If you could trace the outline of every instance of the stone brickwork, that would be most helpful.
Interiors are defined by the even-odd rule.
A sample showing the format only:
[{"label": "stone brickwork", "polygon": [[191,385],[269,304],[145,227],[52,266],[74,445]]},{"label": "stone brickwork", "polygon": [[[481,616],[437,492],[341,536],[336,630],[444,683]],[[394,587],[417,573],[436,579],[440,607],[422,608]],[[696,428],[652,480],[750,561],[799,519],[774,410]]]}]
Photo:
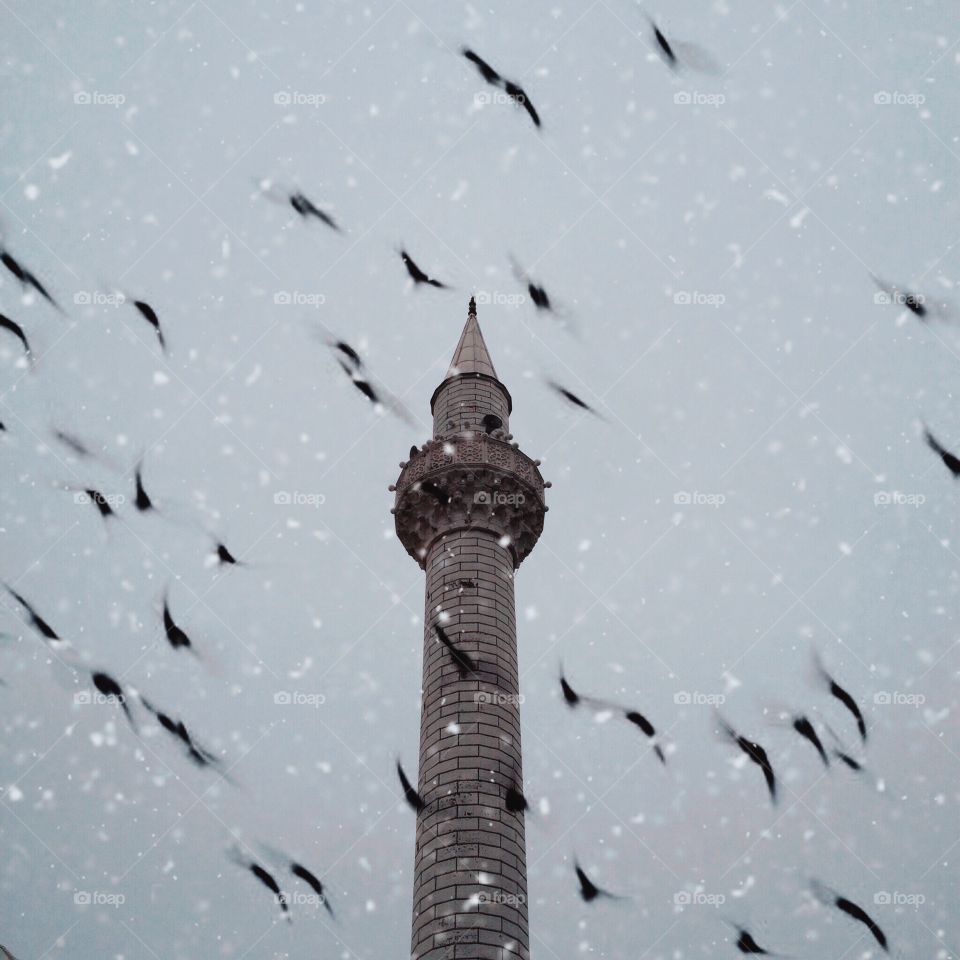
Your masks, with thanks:
[{"label": "stone brickwork", "polygon": [[503,432],[509,432],[509,420],[511,401],[509,394],[500,382],[481,374],[463,374],[444,381],[435,393],[431,406],[434,420],[434,436],[443,437],[469,430],[482,430],[481,421],[486,414],[497,415],[503,423]]},{"label": "stone brickwork", "polygon": [[[524,814],[507,812],[504,799],[509,786],[523,790],[512,557],[493,534],[482,532],[456,532],[437,542],[428,554],[424,645],[419,790],[427,805],[417,818],[412,956],[421,960],[459,957],[503,960],[512,953],[521,958],[528,957]],[[477,674],[461,677],[456,663],[437,637],[434,626],[438,621],[454,644],[476,662]],[[460,581],[475,581],[476,587],[460,585]]]},{"label": "stone brickwork", "polygon": [[[426,572],[422,701],[418,791],[426,804],[417,817],[411,956],[418,960],[529,960],[524,812],[507,810],[505,800],[509,788],[523,791],[514,584],[515,570],[534,547],[543,528],[545,484],[534,461],[509,442],[510,395],[496,375],[476,319],[474,301],[448,376],[433,396],[434,438],[412,453],[397,482],[394,512],[398,538]],[[457,663],[435,632],[438,623],[456,648],[471,659],[474,670]],[[479,424],[488,413],[500,418],[503,424],[488,435]]]}]

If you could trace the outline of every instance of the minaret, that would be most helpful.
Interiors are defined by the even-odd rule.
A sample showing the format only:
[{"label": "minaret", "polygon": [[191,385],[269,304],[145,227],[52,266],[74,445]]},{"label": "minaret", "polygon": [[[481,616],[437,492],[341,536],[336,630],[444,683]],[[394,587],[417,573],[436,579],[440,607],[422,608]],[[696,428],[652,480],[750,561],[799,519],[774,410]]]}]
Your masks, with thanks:
[{"label": "minaret", "polygon": [[[506,807],[507,790],[523,791],[522,779],[514,573],[541,536],[546,509],[539,463],[520,452],[509,431],[511,395],[497,377],[477,320],[474,298],[448,374],[432,396],[433,437],[405,462],[396,484],[395,519],[399,541],[426,572],[422,698],[418,790],[426,805],[417,817],[412,944],[413,960],[505,960],[529,958],[524,812]],[[475,667],[456,660],[438,638],[436,624]]]}]

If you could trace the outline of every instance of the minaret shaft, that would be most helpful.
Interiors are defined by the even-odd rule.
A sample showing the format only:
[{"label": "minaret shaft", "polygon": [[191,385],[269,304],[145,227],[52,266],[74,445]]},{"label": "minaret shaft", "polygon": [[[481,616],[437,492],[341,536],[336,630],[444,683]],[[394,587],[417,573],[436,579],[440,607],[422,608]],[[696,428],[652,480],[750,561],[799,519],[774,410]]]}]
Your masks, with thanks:
[{"label": "minaret shaft", "polygon": [[[544,525],[544,482],[535,462],[520,451],[509,433],[510,395],[493,368],[472,305],[448,375],[433,395],[434,436],[401,465],[394,510],[398,539],[426,572],[422,705],[418,790],[425,803],[417,818],[412,947],[413,960],[525,960],[529,958],[524,811],[507,808],[507,792],[523,792],[520,733],[520,702],[514,588],[514,572],[535,545]],[[436,626],[468,661],[458,661],[440,640]]]}]

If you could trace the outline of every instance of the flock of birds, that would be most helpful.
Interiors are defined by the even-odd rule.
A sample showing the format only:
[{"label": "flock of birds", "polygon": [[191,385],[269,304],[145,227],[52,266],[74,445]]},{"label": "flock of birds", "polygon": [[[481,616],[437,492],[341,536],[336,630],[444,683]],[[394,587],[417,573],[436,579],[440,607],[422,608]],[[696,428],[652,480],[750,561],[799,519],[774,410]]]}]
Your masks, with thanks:
[{"label": "flock of birds", "polygon": [[[142,711],[166,732],[196,767],[214,770],[231,783],[223,758],[212,751],[173,713],[156,705],[134,686],[122,682],[105,670],[93,668],[14,585],[3,586],[22,611],[24,622],[41,637],[58,659],[87,677],[98,694],[119,706],[135,736],[142,732],[137,714]],[[307,885],[333,918],[333,910],[323,882],[311,870],[287,854],[265,847],[259,855],[233,847],[226,853],[229,860],[250,874],[273,895],[287,921],[291,919],[289,901],[276,876],[284,874]],[[401,404],[372,380],[359,353],[344,340],[327,339],[339,366],[357,390],[380,411],[388,409],[409,420]],[[863,764],[844,748],[839,737],[826,725],[832,742],[829,746],[808,714],[787,712],[782,719],[811,746],[826,769],[834,759],[858,774],[865,772]],[[660,764],[668,764],[668,755],[653,724],[643,713],[576,692],[561,673],[560,688],[564,702],[572,709],[588,706],[618,711],[644,734]],[[523,110],[538,131],[544,123],[530,96],[518,82],[508,79],[473,50],[464,46],[459,53],[475,68],[483,80]],[[720,72],[710,55],[695,45],[669,40],[651,20],[652,35],[662,60],[674,72],[686,67],[706,73]],[[764,746],[739,732],[718,714],[717,725],[722,737],[761,771],[772,803],[778,800],[778,778]],[[334,232],[344,233],[337,220],[298,189],[280,190],[268,180],[259,182],[263,195],[289,206],[304,220],[315,219]],[[889,950],[887,936],[861,906],[818,881],[810,882],[812,895],[863,925],[885,951]],[[26,291],[32,291],[61,314],[66,313],[46,285],[4,245],[0,249],[0,263]],[[919,293],[904,291],[874,276],[877,286],[924,323],[943,311]],[[172,650],[199,655],[188,633],[173,619],[168,591],[163,598],[161,618],[163,635]],[[555,299],[511,257],[512,272],[538,311],[559,314]],[[867,742],[866,721],[856,701],[818,662],[818,672],[828,691],[854,717],[862,744]],[[397,251],[412,286],[449,290],[451,285],[425,272],[405,248]],[[158,311],[143,299],[125,296],[125,300],[151,329],[163,354],[169,351]],[[476,671],[477,664],[437,624],[436,633],[463,677]],[[140,513],[157,512],[157,506],[145,488],[142,459],[133,467],[134,509]],[[115,498],[87,486],[79,488],[106,524],[116,519]],[[18,341],[31,369],[35,359],[29,337],[21,324],[0,312],[0,329]],[[597,887],[575,859],[573,863],[581,898],[587,903],[619,896]],[[65,430],[54,429],[54,438],[82,460],[91,461],[98,456],[87,443]],[[960,476],[960,461],[925,427],[924,440],[955,478]],[[738,934],[736,946],[741,954],[771,955],[747,929],[734,924]],[[404,798],[414,810],[422,810],[425,804],[397,760],[397,773]],[[547,380],[548,386],[574,408],[600,416],[598,411],[561,384]],[[221,567],[243,565],[221,540],[213,536],[213,554]],[[519,786],[509,786],[505,807],[517,813],[530,808]],[[425,484],[424,489],[442,499],[447,495]],[[12,960],[14,955],[0,945],[0,953]],[[0,432],[8,430],[0,421]]]}]

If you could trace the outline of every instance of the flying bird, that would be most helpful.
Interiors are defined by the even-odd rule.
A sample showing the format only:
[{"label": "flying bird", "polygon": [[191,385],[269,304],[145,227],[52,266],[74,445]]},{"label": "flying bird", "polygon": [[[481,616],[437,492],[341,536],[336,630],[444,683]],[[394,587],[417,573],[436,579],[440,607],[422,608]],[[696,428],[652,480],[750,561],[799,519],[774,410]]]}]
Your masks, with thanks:
[{"label": "flying bird", "polygon": [[760,767],[767,785],[771,800],[775,804],[777,800],[777,783],[774,771],[765,750],[761,745],[746,738],[738,733],[718,715],[718,721],[724,736],[739,747],[753,763]]},{"label": "flying bird", "polygon": [[[640,712],[633,710],[627,710],[624,717],[630,722],[639,727],[644,734],[653,742],[656,736],[656,730],[652,723]],[[655,753],[662,764],[666,765],[666,758],[662,748],[659,744],[654,742],[653,747]]]},{"label": "flying bird", "polygon": [[135,507],[140,512],[147,512],[155,509],[153,502],[144,487],[142,474],[143,470],[142,459],[137,465],[135,469]]},{"label": "flying bird", "polygon": [[570,403],[575,406],[593,414],[599,416],[598,412],[577,396],[556,382],[548,381],[548,385]]},{"label": "flying bird", "polygon": [[438,624],[435,624],[435,630],[440,641],[450,654],[457,667],[461,678],[476,673],[478,668],[476,662],[465,652],[456,647],[447,635],[444,629]]},{"label": "flying bird", "polygon": [[132,729],[138,733],[138,729],[129,706],[127,698],[120,684],[112,677],[104,672],[96,671],[91,674],[91,679],[96,689],[105,697],[113,697],[123,710]]},{"label": "flying bird", "polygon": [[54,642],[65,642],[43,618],[42,618],[25,598],[8,585],[5,585],[7,590],[11,595],[26,611],[31,625],[35,629],[47,640]]},{"label": "flying bird", "polygon": [[405,774],[399,760],[396,763],[397,772],[407,803],[418,813],[425,809],[426,804],[420,795],[411,784]]},{"label": "flying bird", "polygon": [[581,697],[570,685],[562,673],[559,678],[563,696],[566,703],[569,707],[576,707],[581,701]]},{"label": "flying bird", "polygon": [[229,856],[233,862],[249,871],[268,889],[273,893],[282,911],[288,922],[292,922],[289,912],[289,906],[287,898],[282,892],[276,879],[262,866],[255,861],[242,856],[239,851],[233,851]]},{"label": "flying bird", "polygon": [[508,812],[517,813],[522,813],[529,809],[529,804],[521,790],[514,786],[507,787],[505,798],[505,807]]},{"label": "flying bird", "polygon": [[826,670],[821,660],[817,656],[816,666],[821,679],[825,682],[831,695],[840,701],[855,718],[862,742],[867,743],[867,730],[864,716],[859,706],[850,693],[840,686]]},{"label": "flying bird", "polygon": [[290,863],[290,871],[294,876],[308,884],[326,908],[331,917],[333,916],[333,911],[328,898],[325,894],[323,884],[312,872],[302,865],[294,861]]},{"label": "flying bird", "polygon": [[441,289],[449,289],[446,284],[436,279],[430,277],[420,269],[418,265],[412,260],[405,250],[401,250],[400,255],[406,267],[408,273],[415,285],[426,284]]},{"label": "flying bird", "polygon": [[54,437],[70,449],[78,456],[84,459],[89,459],[93,457],[93,452],[84,443],[74,436],[64,431],[58,429],[54,431]]},{"label": "flying bird", "polygon": [[482,419],[481,424],[483,427],[486,434],[489,435],[496,430],[502,428],[503,422],[499,416],[492,414],[486,414]]},{"label": "flying bird", "polygon": [[497,71],[488,64],[473,51],[465,46],[461,50],[462,55],[475,66],[482,77],[486,82],[494,86],[501,86],[504,80]]},{"label": "flying bird", "polygon": [[63,312],[59,305],[42,284],[30,271],[25,268],[7,251],[3,251],[0,255],[0,261],[23,285],[32,287],[45,299],[60,312]]},{"label": "flying bird", "polygon": [[18,323],[1,313],[0,314],[0,329],[6,330],[16,337],[20,342],[28,359],[32,357],[32,352],[26,335],[23,329]]},{"label": "flying bird", "polygon": [[887,294],[891,302],[904,306],[924,323],[929,318],[929,311],[926,305],[924,296],[907,291],[901,291],[895,286],[887,283],[871,273],[872,278],[880,290]]},{"label": "flying bird", "polygon": [[511,257],[512,270],[517,280],[526,286],[529,296],[537,309],[552,312],[554,309],[550,299],[544,287],[534,282],[527,272],[521,267],[518,261]]},{"label": "flying bird", "polygon": [[889,953],[888,939],[884,932],[863,908],[817,881],[813,881],[812,886],[814,896],[822,903],[828,906],[832,906],[864,925],[874,937],[877,942],[885,951]]},{"label": "flying bird", "polygon": [[363,366],[363,362],[357,351],[344,341],[334,341],[331,345],[336,350],[343,354],[349,361],[355,370],[360,370]]},{"label": "flying bird", "polygon": [[[152,714],[161,726],[165,730],[181,743],[185,747],[188,756],[198,767],[219,766],[220,758],[198,743],[189,732],[182,720],[176,720],[150,703],[147,699],[141,696],[140,699],[147,711]],[[230,780],[222,771],[221,775]]]},{"label": "flying bird", "polygon": [[940,458],[944,464],[955,478],[960,476],[960,459],[940,444],[940,443],[926,427],[924,430],[924,438],[927,444]]},{"label": "flying bird", "polygon": [[814,726],[807,716],[803,715],[798,715],[792,718],[791,725],[794,730],[802,737],[812,744],[820,757],[825,767],[829,767],[830,763],[829,757],[819,736]]},{"label": "flying bird", "polygon": [[654,36],[665,63],[672,69],[676,70],[678,67],[678,60],[676,54],[664,35],[654,21],[651,19],[650,24],[654,32]]},{"label": "flying bird", "polygon": [[419,483],[416,488],[436,500],[442,505],[448,505],[451,500],[450,495],[437,484],[431,480],[426,480]]},{"label": "flying bird", "polygon": [[738,938],[736,942],[736,946],[740,953],[746,955],[771,955],[769,951],[761,947],[750,932],[744,928],[736,927],[738,934]]},{"label": "flying bird", "polygon": [[172,617],[169,606],[169,593],[164,595],[163,604],[163,624],[166,637],[170,645],[174,650],[178,650],[182,648],[188,650],[196,655],[191,640],[187,635],[176,623]]},{"label": "flying bird", "polygon": [[289,199],[291,205],[296,212],[306,219],[312,216],[318,219],[332,229],[338,232],[342,232],[341,228],[331,216],[319,208],[308,198],[303,193],[298,191],[292,194]]},{"label": "flying bird", "polygon": [[507,94],[515,103],[524,108],[531,119],[535,127],[541,128],[541,119],[530,98],[520,85],[512,81],[504,80],[504,89]]},{"label": "flying bird", "polygon": [[580,896],[586,903],[590,903],[599,898],[621,899],[619,897],[595,885],[575,860],[574,865],[576,874],[580,887]]},{"label": "flying bird", "polygon": [[142,300],[134,299],[132,302],[134,306],[141,315],[150,325],[154,330],[162,351],[166,354],[166,343],[164,335],[161,328],[159,317],[151,305]]},{"label": "flying bird", "polygon": [[231,552],[223,542],[217,540],[215,551],[220,566],[229,565],[242,565],[240,561],[235,558]]}]

